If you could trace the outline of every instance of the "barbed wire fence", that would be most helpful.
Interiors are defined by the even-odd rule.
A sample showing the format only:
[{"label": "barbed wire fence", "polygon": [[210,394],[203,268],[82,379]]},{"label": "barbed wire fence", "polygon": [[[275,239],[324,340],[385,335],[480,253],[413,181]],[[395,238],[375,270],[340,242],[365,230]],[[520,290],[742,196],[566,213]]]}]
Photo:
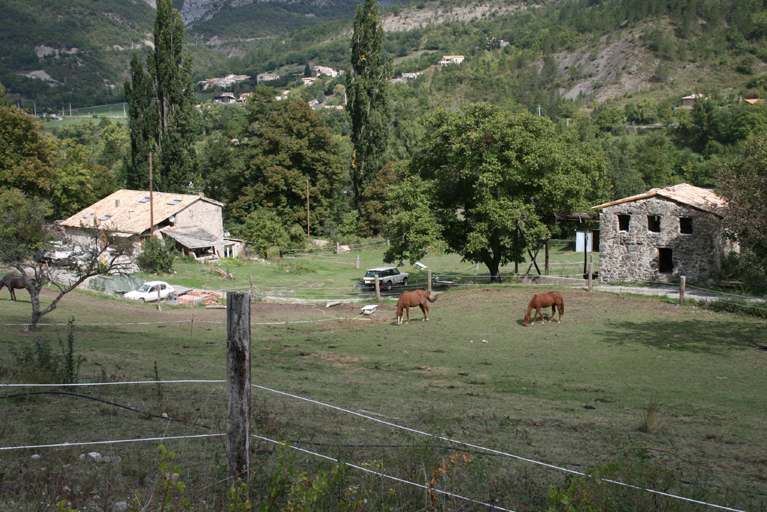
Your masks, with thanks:
[{"label": "barbed wire fence", "polygon": [[[358,411],[324,402],[297,394],[282,391],[253,383],[251,388],[358,418],[392,429],[442,442],[453,449],[511,459],[548,470],[574,476],[588,477],[587,473],[544,461],[488,447],[472,442],[444,436],[413,428],[383,418],[387,416],[367,411]],[[73,441],[28,445],[0,446],[0,453],[29,450],[116,445],[150,442],[167,442],[171,440],[199,440],[226,436],[226,432],[203,434],[171,435],[91,441]],[[224,384],[225,380],[187,379],[183,380],[160,380],[113,382],[37,384],[32,383],[22,384],[0,383],[0,392],[7,390],[45,388],[58,388],[114,386],[131,386],[169,384]],[[349,462],[298,446],[301,441],[285,442],[258,434],[251,434],[252,438],[291,449],[321,459],[344,465],[358,471],[370,473],[378,477],[427,491],[428,486],[366,467],[363,463]],[[717,510],[740,512],[746,511],[705,501],[603,477],[604,482],[617,486],[668,498],[682,503],[693,504]],[[447,497],[496,510],[514,512],[510,509],[484,502],[446,490],[430,487],[431,491]],[[205,425],[164,415],[158,416],[161,420],[191,423],[199,427],[212,428]],[[0,399],[9,399],[43,392],[26,392],[1,395]],[[111,405],[123,407],[146,415],[146,412],[119,404],[107,402]],[[74,393],[60,392],[64,394],[76,395]]]}]

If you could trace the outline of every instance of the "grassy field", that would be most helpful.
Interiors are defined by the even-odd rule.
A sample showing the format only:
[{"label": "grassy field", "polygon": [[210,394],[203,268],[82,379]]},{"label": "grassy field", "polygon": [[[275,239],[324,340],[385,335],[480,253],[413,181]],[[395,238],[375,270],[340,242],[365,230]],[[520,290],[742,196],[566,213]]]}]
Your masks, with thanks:
[{"label": "grassy field", "polygon": [[[371,296],[370,292],[355,287],[367,269],[383,265],[382,254],[384,242],[373,242],[369,248],[360,252],[334,254],[330,251],[298,252],[282,259],[278,264],[258,262],[236,259],[225,259],[206,264],[180,259],[174,265],[174,274],[163,278],[171,283],[189,287],[225,291],[249,291],[251,275],[258,294],[263,297],[300,299],[317,301],[346,300],[362,300]],[[460,256],[453,254],[440,254],[425,257],[421,262],[428,267],[425,271],[407,263],[397,266],[403,272],[409,273],[411,287],[425,288],[428,274],[431,269],[433,280],[454,281],[468,285],[480,285],[489,283],[490,278],[485,267],[461,261]],[[551,247],[550,276],[583,278],[584,253],[575,253],[567,242],[563,241]],[[506,282],[516,282],[514,265],[500,268]],[[589,253],[594,260],[594,270],[598,272],[598,253]],[[530,264],[519,264],[518,273],[526,273]],[[236,279],[227,279],[215,271],[221,269]],[[542,250],[537,259],[542,273],[544,259]],[[153,275],[137,274],[146,280],[155,279]],[[529,273],[538,274],[533,266]],[[395,290],[395,295],[399,296],[400,291]],[[359,269],[356,263],[359,256]]]},{"label": "grassy field", "polygon": [[[767,509],[767,409],[763,321],[654,298],[593,293],[566,287],[563,322],[524,327],[522,318],[529,296],[544,288],[515,286],[468,286],[446,290],[431,307],[430,323],[422,323],[417,310],[410,325],[396,326],[393,302],[383,300],[374,316],[359,315],[359,305],[293,305],[258,302],[252,307],[253,433],[421,485],[429,484],[474,501],[438,496],[435,502],[444,510],[488,510],[477,501],[513,510],[546,510],[549,489],[561,490],[584,510],[708,510],[712,508],[600,481],[582,482],[562,470],[584,471],[616,462],[609,479],[750,512]],[[151,382],[64,390],[92,397],[65,395],[28,395],[0,400],[0,446],[33,446],[56,443],[210,434],[226,428],[226,390],[223,383],[160,384],[150,381],[180,379],[225,379],[226,311],[134,304],[81,291],[66,297],[45,323],[65,323],[74,316],[76,354],[85,358],[79,369],[80,382]],[[62,498],[82,510],[128,500],[139,510],[162,510],[157,501],[164,491],[158,440],[138,443],[0,451],[0,509],[43,511]],[[434,510],[424,489],[353,469],[331,479],[332,463],[302,452],[282,453],[277,445],[257,438],[253,448],[252,500],[266,511],[319,500],[313,510]],[[192,510],[223,510],[228,502],[223,438],[167,440],[162,444],[173,450]],[[3,382],[45,381],[47,364],[33,364],[46,340],[56,358],[68,335],[65,325],[47,325],[30,335],[11,325],[0,331],[0,372]],[[335,274],[320,262],[286,260],[253,277],[259,287],[299,288],[300,283],[349,287],[360,277],[355,267]],[[249,279],[249,267],[230,268],[243,282],[224,280],[203,268],[178,267],[178,280],[211,288],[240,287]],[[26,321],[29,311],[28,297],[16,303],[0,296],[0,319],[10,324]],[[437,258],[428,265],[440,271],[465,271],[465,264]],[[110,461],[95,463],[84,453],[98,451]],[[362,268],[379,264],[372,254],[364,254]],[[313,482],[325,492],[321,500],[311,492]],[[56,389],[12,389],[11,392],[63,391]],[[309,487],[296,485],[304,471]],[[509,454],[562,469],[512,458]]]}]

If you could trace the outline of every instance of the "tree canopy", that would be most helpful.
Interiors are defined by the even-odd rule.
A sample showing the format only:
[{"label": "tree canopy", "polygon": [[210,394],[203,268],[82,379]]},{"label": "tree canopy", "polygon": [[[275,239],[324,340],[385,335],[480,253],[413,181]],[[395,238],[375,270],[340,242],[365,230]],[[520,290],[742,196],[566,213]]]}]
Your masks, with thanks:
[{"label": "tree canopy", "polygon": [[750,264],[763,275],[767,275],[767,201],[767,138],[763,135],[756,135],[748,142],[745,159],[737,159],[722,167],[718,177],[717,191],[728,200],[725,218],[725,226],[735,241],[739,243],[742,254]]},{"label": "tree canopy", "polygon": [[413,262],[423,256],[428,249],[423,233],[430,223],[432,233],[440,231],[449,251],[460,254],[465,260],[485,264],[493,277],[498,275],[500,266],[515,261],[524,261],[526,251],[536,247],[538,240],[549,237],[554,214],[583,212],[606,196],[606,170],[603,156],[590,145],[578,142],[574,132],[559,133],[549,119],[525,113],[506,112],[485,104],[470,104],[458,112],[437,111],[426,118],[427,133],[409,164],[410,179],[390,194],[396,202],[408,187],[408,200],[395,204],[395,219],[414,207],[419,207],[420,219],[413,219],[421,233],[415,237],[404,231],[404,224],[393,222],[392,245],[386,256],[387,261],[408,258]]},{"label": "tree canopy", "polygon": [[321,116],[313,111],[305,102],[292,100],[274,101],[273,92],[264,86],[251,96],[247,105],[249,123],[235,151],[242,160],[242,165],[219,169],[218,181],[223,192],[219,199],[230,204],[229,214],[233,222],[242,223],[248,215],[261,208],[270,208],[287,229],[298,224],[306,233],[307,213],[307,181],[309,186],[310,225],[319,227],[322,221],[330,216],[340,193],[339,187],[345,163],[341,155],[339,146],[327,129]]},{"label": "tree canopy", "polygon": [[388,92],[388,81],[392,74],[391,64],[385,60],[383,41],[383,30],[380,19],[380,8],[377,0],[365,0],[357,9],[354,24],[351,53],[352,74],[347,78],[348,108],[352,123],[351,139],[354,146],[354,153],[351,166],[352,199],[355,205],[359,205],[365,188],[376,176],[385,163],[383,157],[388,142],[390,115]]},{"label": "tree canopy", "polygon": [[184,27],[180,15],[172,6],[172,0],[158,0],[154,31],[154,49],[148,53],[146,61],[147,72],[135,54],[131,62],[131,80],[125,83],[125,95],[129,106],[131,150],[130,164],[126,170],[125,181],[128,188],[149,189],[149,154],[153,153],[153,186],[158,190],[168,192],[185,192],[189,182],[195,179],[196,160],[193,150],[193,144],[196,138],[199,115],[195,107],[197,101],[191,79],[192,59],[183,53]]}]

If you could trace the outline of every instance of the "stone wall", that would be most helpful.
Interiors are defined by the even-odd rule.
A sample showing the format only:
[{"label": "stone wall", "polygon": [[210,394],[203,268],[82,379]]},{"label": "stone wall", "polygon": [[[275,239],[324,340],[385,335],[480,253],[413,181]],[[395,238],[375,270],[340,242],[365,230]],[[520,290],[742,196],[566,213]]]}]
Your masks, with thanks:
[{"label": "stone wall", "polygon": [[[721,268],[724,251],[724,240],[720,219],[716,215],[662,198],[653,197],[606,207],[600,213],[600,278],[605,281],[662,282],[676,281],[684,275],[688,282],[710,284],[715,281]],[[659,232],[650,230],[649,216],[659,217]],[[621,230],[619,215],[629,216],[628,230]]]}]

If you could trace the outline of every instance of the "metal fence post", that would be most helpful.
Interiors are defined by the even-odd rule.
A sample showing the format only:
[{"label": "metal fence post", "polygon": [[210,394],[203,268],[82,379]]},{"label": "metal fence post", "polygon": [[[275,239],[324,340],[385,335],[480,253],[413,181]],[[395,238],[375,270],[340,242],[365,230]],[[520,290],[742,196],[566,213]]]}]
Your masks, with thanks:
[{"label": "metal fence post", "polygon": [[227,292],[227,372],[228,376],[227,393],[228,408],[227,421],[227,464],[228,476],[233,482],[240,478],[245,482],[249,482],[250,470],[250,425],[251,393],[251,338],[250,317],[251,295],[243,292]]}]

